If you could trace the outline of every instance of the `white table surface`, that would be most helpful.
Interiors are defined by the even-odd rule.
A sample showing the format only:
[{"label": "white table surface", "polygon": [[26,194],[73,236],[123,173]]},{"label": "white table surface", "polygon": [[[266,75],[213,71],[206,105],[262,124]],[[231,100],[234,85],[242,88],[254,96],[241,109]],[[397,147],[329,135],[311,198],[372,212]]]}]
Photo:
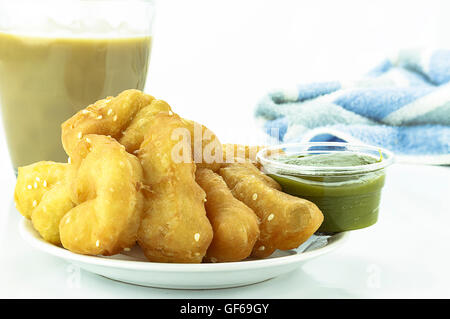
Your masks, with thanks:
[{"label": "white table surface", "polygon": [[[398,13],[405,9],[402,5],[389,3],[391,15],[387,17],[384,9],[381,14],[387,19],[379,20],[373,10],[382,10],[384,5],[375,6],[366,12],[365,5],[359,6],[360,1],[351,1],[358,12],[341,10],[342,14],[349,13],[347,18],[334,12],[343,8],[334,1],[317,2],[281,1],[228,1],[226,5],[218,5],[206,0],[184,1],[160,0],[149,79],[146,91],[169,102],[177,113],[207,125],[225,142],[262,143],[264,138],[252,120],[253,107],[258,99],[270,88],[321,78],[331,79],[348,74],[352,76],[365,71],[392,49],[402,47],[433,44],[448,38],[445,34],[439,38],[428,36],[436,33],[423,27],[435,27],[428,21],[437,21],[433,9],[425,10],[417,4],[415,14],[409,14],[410,19],[398,27]],[[258,284],[237,288],[213,290],[172,290],[141,287],[116,282],[72,267],[63,261],[34,250],[21,239],[18,232],[19,213],[14,209],[13,200],[14,175],[11,168],[3,134],[0,135],[0,297],[5,298],[293,298],[450,297],[450,254],[448,248],[450,241],[450,167],[417,166],[396,164],[390,167],[382,199],[379,223],[372,227],[353,232],[345,246],[339,250],[311,261],[292,273]],[[345,24],[340,23],[355,17],[368,23]],[[332,6],[331,10],[322,10],[326,6]]]}]

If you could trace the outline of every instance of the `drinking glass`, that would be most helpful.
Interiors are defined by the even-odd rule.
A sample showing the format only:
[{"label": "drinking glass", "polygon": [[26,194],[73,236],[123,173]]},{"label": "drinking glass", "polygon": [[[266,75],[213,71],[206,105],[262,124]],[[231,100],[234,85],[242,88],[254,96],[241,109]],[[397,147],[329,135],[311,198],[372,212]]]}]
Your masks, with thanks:
[{"label": "drinking glass", "polygon": [[146,81],[152,42],[152,26],[155,10],[153,0],[0,0],[0,103],[2,111],[3,124],[12,163],[17,175],[17,167],[43,160],[63,162],[67,161],[67,156],[64,152],[61,143],[61,124],[79,110],[107,96],[114,96],[126,89],[143,89]]}]

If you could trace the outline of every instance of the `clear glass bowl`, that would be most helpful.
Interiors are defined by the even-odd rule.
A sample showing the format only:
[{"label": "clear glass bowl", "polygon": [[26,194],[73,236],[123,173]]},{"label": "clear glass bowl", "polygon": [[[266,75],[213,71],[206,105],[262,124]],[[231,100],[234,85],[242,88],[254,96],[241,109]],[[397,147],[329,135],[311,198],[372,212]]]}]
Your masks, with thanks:
[{"label": "clear glass bowl", "polygon": [[[381,197],[381,191],[384,185],[386,168],[393,163],[394,157],[392,153],[382,148],[366,145],[358,145],[346,143],[330,142],[314,142],[310,143],[303,143],[285,144],[269,147],[262,150],[257,154],[257,159],[262,166],[264,172],[280,183],[284,192],[312,201],[321,209],[324,216],[324,221],[318,231],[332,233],[364,228],[374,224],[378,219],[379,205]],[[311,163],[300,165],[282,162],[287,157],[299,157],[310,156],[329,153],[331,160],[324,164],[314,164],[314,159]],[[360,165],[338,165],[332,161],[338,162],[341,154],[367,156],[373,159],[373,163]]]}]

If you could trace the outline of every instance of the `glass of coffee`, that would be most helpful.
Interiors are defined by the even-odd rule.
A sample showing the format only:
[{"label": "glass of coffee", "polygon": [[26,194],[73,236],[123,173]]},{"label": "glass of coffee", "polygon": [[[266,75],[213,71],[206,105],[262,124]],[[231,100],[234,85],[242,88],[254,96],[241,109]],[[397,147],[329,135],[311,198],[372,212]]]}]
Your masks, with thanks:
[{"label": "glass of coffee", "polygon": [[154,3],[150,0],[0,0],[0,103],[10,156],[15,170],[19,167],[43,160],[66,162],[68,156],[64,153],[61,143],[61,124],[79,110],[104,97],[116,95],[126,89],[143,89],[146,81],[152,42],[152,25],[154,14]]}]

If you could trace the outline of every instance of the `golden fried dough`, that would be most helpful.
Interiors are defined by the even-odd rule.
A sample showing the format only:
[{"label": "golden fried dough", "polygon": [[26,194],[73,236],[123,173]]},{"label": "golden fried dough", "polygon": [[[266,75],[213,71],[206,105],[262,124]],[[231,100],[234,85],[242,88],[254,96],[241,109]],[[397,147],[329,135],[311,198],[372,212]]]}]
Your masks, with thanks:
[{"label": "golden fried dough", "polygon": [[196,172],[196,180],[206,193],[206,201],[205,206],[208,218],[213,228],[213,239],[208,249],[205,260],[213,262],[222,262],[239,261],[248,257],[251,253],[254,245],[259,236],[259,222],[258,218],[250,208],[234,197],[221,176],[208,169],[199,168]]},{"label": "golden fried dough", "polygon": [[307,240],[319,227],[323,221],[323,215],[317,206],[311,202],[303,199],[286,194],[274,188],[268,183],[255,170],[249,166],[251,164],[231,163],[220,169],[220,173],[235,197],[243,202],[252,209],[257,214],[261,221],[260,228],[260,237],[253,249],[252,256],[259,258],[263,258],[269,256],[277,249],[286,250],[295,248]]},{"label": "golden fried dough", "polygon": [[118,139],[140,109],[148,105],[154,100],[154,97],[137,90],[125,90],[116,97],[110,97],[100,100],[80,111],[62,124],[62,140],[63,146],[67,154],[71,157],[76,155],[75,149],[78,143],[85,135],[89,134],[108,135]]},{"label": "golden fried dough", "polygon": [[216,171],[221,167],[222,159],[222,146],[217,136],[209,129],[205,126],[194,121],[182,119],[183,123],[185,123],[185,127],[189,130],[191,138],[191,145],[194,161],[199,168],[207,168]]},{"label": "golden fried dough", "polygon": [[[127,90],[114,97],[110,97],[98,101],[77,113],[71,118],[62,124],[62,142],[67,154],[71,157],[77,156],[73,149],[82,137],[88,134],[108,135],[116,139],[124,146],[128,152],[136,154],[148,130],[152,125],[154,116],[161,112],[173,114],[169,104],[137,90]],[[193,152],[194,160],[201,167],[205,167],[217,171],[222,160],[220,142],[214,133],[204,126],[193,121],[182,119],[182,121],[191,134],[191,148]]]},{"label": "golden fried dough", "polygon": [[119,140],[120,143],[125,146],[128,152],[133,153],[137,151],[143,141],[146,134],[148,130],[152,124],[152,120],[154,116],[160,112],[172,112],[171,108],[169,104],[162,100],[154,99],[150,104],[142,108],[136,115],[124,131],[122,136]]},{"label": "golden fried dough", "polygon": [[205,193],[195,181],[195,165],[192,160],[191,146],[188,137],[189,133],[179,115],[159,113],[153,119],[146,136],[139,150],[138,155],[144,170],[144,183],[152,190],[146,193],[146,210],[138,234],[138,242],[149,261],[162,262],[195,263],[201,262],[213,237],[212,228],[206,215],[204,205]]},{"label": "golden fried dough", "polygon": [[114,139],[106,136],[90,134],[81,139],[73,151],[80,156],[75,156],[73,162],[72,199],[77,206],[66,213],[60,223],[60,233],[62,245],[70,251],[82,254],[95,255],[112,255],[120,252],[124,249],[132,246],[136,243],[138,229],[142,216],[144,200],[140,189],[143,178],[142,167],[136,157],[126,152],[123,146]]},{"label": "golden fried dough", "polygon": [[16,207],[32,224],[45,240],[62,246],[72,252],[89,255],[113,255],[138,243],[149,261],[175,263],[230,262],[243,260],[250,255],[257,258],[267,257],[277,249],[283,250],[296,248],[310,237],[319,227],[323,220],[323,215],[314,203],[281,192],[281,186],[257,168],[256,154],[265,147],[233,144],[222,145],[216,135],[204,125],[182,118],[173,112],[169,104],[137,90],[127,90],[114,97],[109,97],[98,101],[79,112],[62,124],[62,144],[69,157],[68,163],[40,162],[20,168],[15,191]]},{"label": "golden fried dough", "polygon": [[58,163],[47,161],[42,161],[18,169],[18,176],[14,195],[16,206],[21,214],[32,221],[34,227],[40,234],[44,240],[54,244],[60,244],[59,225],[61,219],[74,205],[70,197],[69,189],[67,179],[68,164]]},{"label": "golden fried dough", "polygon": [[[233,165],[233,174],[238,175],[246,176],[251,174],[252,178],[255,178],[259,180],[263,183],[270,187],[281,191],[281,186],[273,179],[268,176],[262,172],[254,165],[248,160],[243,161],[242,159],[238,160],[238,158],[234,163],[238,164],[240,165]],[[227,167],[233,163],[229,163],[222,166]]]},{"label": "golden fried dough", "polygon": [[[249,162],[256,166],[257,168],[261,168],[261,164],[257,160],[257,153],[263,149],[265,149],[267,146],[254,145],[250,146],[249,145],[231,144],[222,144],[223,156],[223,163],[245,162]],[[266,155],[272,155],[284,153],[284,151],[279,149],[274,150],[268,150]]]},{"label": "golden fried dough", "polygon": [[[185,128],[189,130],[191,146],[193,153],[194,160],[199,167],[209,168],[216,171],[220,168],[221,158],[219,155],[221,151],[221,145],[216,135],[206,127],[193,121],[185,119],[181,119]],[[128,152],[134,153],[138,150],[146,135],[149,129],[153,124],[153,119],[156,114],[163,112],[173,114],[170,106],[164,101],[155,99],[150,104],[139,111],[129,125],[124,131],[122,136],[118,141],[125,146]]]},{"label": "golden fried dough", "polygon": [[267,146],[262,146],[254,145],[254,146],[235,144],[222,144],[223,154],[223,161],[226,163],[231,163],[235,161],[235,159],[243,159],[250,160],[252,163],[256,163],[256,154],[262,149]]}]

